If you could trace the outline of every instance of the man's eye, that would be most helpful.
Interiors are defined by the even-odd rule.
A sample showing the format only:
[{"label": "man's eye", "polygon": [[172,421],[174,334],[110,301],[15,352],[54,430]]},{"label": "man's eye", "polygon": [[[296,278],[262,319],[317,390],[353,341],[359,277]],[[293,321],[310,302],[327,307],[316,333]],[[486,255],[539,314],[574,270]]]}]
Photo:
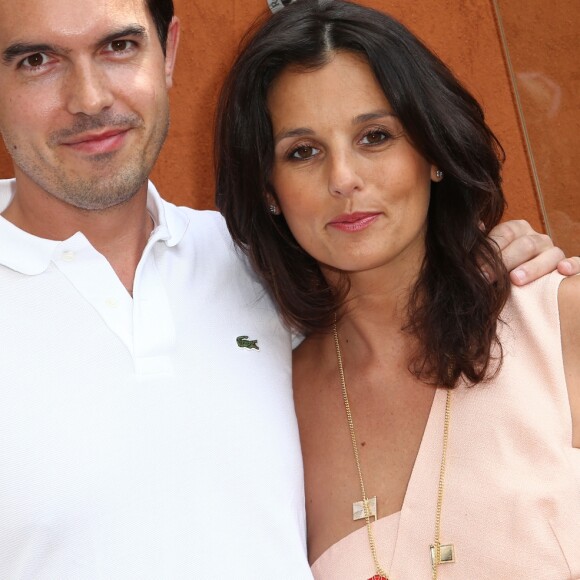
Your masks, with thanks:
[{"label": "man's eye", "polygon": [[21,65],[26,68],[37,68],[47,63],[49,59],[47,55],[43,53],[36,53],[29,56],[22,60]]},{"label": "man's eye", "polygon": [[127,50],[131,48],[132,44],[133,44],[132,41],[126,40],[114,40],[116,41],[112,41],[109,45],[110,49],[114,52],[122,52]]}]

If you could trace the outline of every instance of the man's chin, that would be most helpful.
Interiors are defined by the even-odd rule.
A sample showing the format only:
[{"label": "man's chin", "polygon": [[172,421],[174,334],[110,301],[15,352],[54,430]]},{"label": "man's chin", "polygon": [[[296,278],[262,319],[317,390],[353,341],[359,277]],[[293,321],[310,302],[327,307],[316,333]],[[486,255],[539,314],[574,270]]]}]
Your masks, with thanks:
[{"label": "man's chin", "polygon": [[132,199],[142,188],[146,187],[148,175],[141,171],[128,172],[125,165],[121,171],[114,165],[109,164],[105,171],[98,170],[87,173],[76,172],[76,176],[65,181],[61,179],[52,183],[47,191],[51,192],[53,196],[70,205],[82,210],[91,211],[103,211],[123,205]]},{"label": "man's chin", "polygon": [[90,196],[86,196],[81,194],[72,195],[68,195],[61,200],[79,210],[90,212],[102,212],[111,210],[122,207],[135,197],[140,188],[140,186],[134,190],[112,192],[109,190],[100,192],[93,190]]}]

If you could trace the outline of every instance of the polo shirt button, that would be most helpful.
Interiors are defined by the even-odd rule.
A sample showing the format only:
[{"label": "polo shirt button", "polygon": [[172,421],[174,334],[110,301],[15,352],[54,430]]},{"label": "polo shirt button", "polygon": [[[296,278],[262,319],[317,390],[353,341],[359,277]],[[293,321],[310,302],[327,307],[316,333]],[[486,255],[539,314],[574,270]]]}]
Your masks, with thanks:
[{"label": "polo shirt button", "polygon": [[114,308],[112,309],[118,308],[119,304],[119,302],[116,298],[112,297],[110,297],[105,300],[106,305],[110,308]]},{"label": "polo shirt button", "polygon": [[66,262],[73,262],[76,256],[74,251],[64,251],[61,256],[62,260]]}]

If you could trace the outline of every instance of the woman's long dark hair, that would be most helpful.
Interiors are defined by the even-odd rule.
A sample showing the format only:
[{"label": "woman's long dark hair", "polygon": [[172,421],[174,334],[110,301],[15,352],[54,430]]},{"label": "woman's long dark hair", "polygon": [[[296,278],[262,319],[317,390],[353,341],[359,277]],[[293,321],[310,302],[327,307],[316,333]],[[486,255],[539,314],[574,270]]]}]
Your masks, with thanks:
[{"label": "woman's long dark hair", "polygon": [[[407,328],[420,345],[410,369],[424,381],[453,387],[462,374],[469,382],[478,383],[489,375],[492,347],[497,343],[496,322],[509,292],[508,278],[493,243],[488,240],[481,226],[488,230],[498,223],[505,207],[500,172],[504,152],[486,124],[481,107],[454,77],[450,70],[401,24],[385,14],[342,0],[299,0],[251,30],[223,88],[218,109],[215,143],[217,202],[235,242],[248,254],[256,270],[264,279],[288,324],[305,333],[327,331],[343,304],[348,286],[330,287],[315,260],[297,244],[283,217],[269,214],[266,193],[277,195],[270,183],[274,146],[267,97],[272,82],[288,66],[312,69],[325,65],[336,51],[349,52],[365,57],[411,142],[428,161],[445,172],[444,180],[432,184],[424,262],[409,300]],[[497,281],[491,285],[482,274],[483,263]]]}]

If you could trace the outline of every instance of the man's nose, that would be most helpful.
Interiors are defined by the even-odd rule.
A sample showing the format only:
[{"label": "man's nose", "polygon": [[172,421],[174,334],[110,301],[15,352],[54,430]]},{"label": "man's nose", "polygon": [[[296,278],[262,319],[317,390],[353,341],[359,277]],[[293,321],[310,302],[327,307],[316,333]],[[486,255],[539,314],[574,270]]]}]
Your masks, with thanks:
[{"label": "man's nose", "polygon": [[113,93],[111,89],[109,80],[105,72],[96,64],[92,62],[86,62],[77,64],[67,79],[66,88],[66,98],[68,111],[72,114],[96,115],[112,105],[114,101]]}]

